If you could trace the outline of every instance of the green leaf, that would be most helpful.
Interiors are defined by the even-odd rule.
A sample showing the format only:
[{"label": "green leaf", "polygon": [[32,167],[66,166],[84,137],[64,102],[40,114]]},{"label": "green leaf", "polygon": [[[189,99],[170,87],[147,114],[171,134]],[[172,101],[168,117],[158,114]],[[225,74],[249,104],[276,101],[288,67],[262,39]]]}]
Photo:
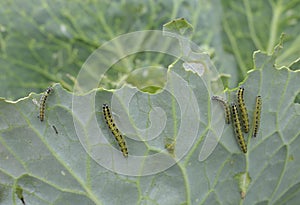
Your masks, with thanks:
[{"label": "green leaf", "polygon": [[126,82],[132,85],[145,92],[152,93],[154,93],[160,90],[164,85],[166,81],[166,69],[158,67],[146,67],[148,68],[139,69],[134,71],[127,77]]},{"label": "green leaf", "polygon": [[[300,99],[299,80],[299,0],[281,1],[157,1],[106,1],[75,2],[48,0],[40,2],[17,0],[0,2],[0,95],[10,99],[17,99],[32,91],[40,92],[54,82],[59,82],[47,100],[44,123],[37,118],[39,110],[32,100],[38,101],[42,95],[33,93],[15,102],[0,99],[0,204],[22,204],[20,197],[28,204],[210,204],[297,204],[299,200],[299,132]],[[221,78],[227,87],[235,88],[241,80],[246,89],[245,98],[251,124],[256,96],[261,94],[263,101],[261,125],[256,139],[251,139],[245,134],[248,145],[248,152],[245,156],[239,149],[231,125],[225,127],[218,145],[206,160],[199,162],[199,153],[205,148],[204,143],[214,141],[208,134],[220,131],[224,126],[214,126],[211,120],[224,120],[223,110],[219,109],[220,116],[211,115],[213,107],[206,87],[217,85],[215,81],[205,84],[197,74],[184,70],[180,61],[171,69],[185,80],[194,93],[198,102],[200,119],[186,119],[194,113],[187,112],[180,116],[178,103],[169,93],[160,93],[170,75],[169,71],[153,68],[146,76],[134,69],[149,66],[164,67],[172,62],[163,55],[133,55],[113,66],[100,86],[104,88],[123,88],[124,81],[153,94],[145,98],[145,93],[137,92],[127,111],[123,103],[119,110],[112,106],[113,116],[123,132],[128,127],[139,131],[151,127],[152,121],[159,128],[167,118],[165,129],[155,139],[142,141],[133,139],[130,133],[124,133],[128,144],[129,158],[124,160],[117,143],[106,126],[101,109],[103,103],[114,104],[111,98],[117,91],[100,89],[76,98],[80,108],[77,113],[72,110],[73,96],[66,90],[72,90],[77,72],[90,54],[99,46],[121,34],[139,30],[160,29],[166,22],[179,17],[179,26],[174,24],[172,28],[189,37],[194,27],[192,38],[205,51],[209,53],[218,70],[222,72],[217,80]],[[199,125],[197,137],[185,156],[173,166],[162,172],[147,176],[127,176],[106,168],[91,153],[93,143],[99,141],[100,137],[91,126],[92,119],[96,120],[108,143],[99,150],[105,153],[98,158],[117,166],[124,166],[135,156],[151,155],[162,151],[166,159],[176,159],[179,149],[186,141],[177,139],[176,135],[180,127],[187,129],[183,134],[190,140],[192,125]],[[263,53],[271,54],[282,33],[286,34],[282,46],[272,57]],[[79,136],[92,136],[94,141],[87,147],[84,143],[90,141]],[[166,161],[157,161],[148,165],[154,169]],[[228,90],[231,101],[235,100],[235,90]],[[121,112],[130,114],[125,120],[118,117]],[[246,173],[244,180],[236,180],[240,173]],[[111,159],[111,147],[115,148],[115,158]],[[115,102],[121,102],[129,96],[123,95]],[[95,105],[92,115],[85,115]],[[256,52],[253,59],[252,52],[259,49],[263,52]],[[156,108],[161,106],[165,114]],[[169,92],[182,91],[178,88]],[[240,190],[245,194],[242,200]],[[89,98],[94,93],[96,98]],[[136,135],[142,138],[147,135]],[[180,20],[183,16],[187,21]]]},{"label": "green leaf", "polygon": [[23,195],[23,189],[21,187],[17,186],[16,189],[16,191],[15,191],[18,198],[22,201],[23,205],[25,205],[25,201]]},{"label": "green leaf", "polygon": [[[218,146],[204,162],[197,160],[208,130],[219,129],[210,125],[210,100],[204,82],[200,80],[198,75],[180,67],[172,69],[185,80],[195,95],[199,105],[200,119],[195,121],[183,120],[189,112],[181,113],[176,101],[165,92],[148,96],[141,93],[133,97],[129,106],[129,124],[136,129],[148,129],[151,116],[152,109],[158,106],[164,109],[167,118],[165,130],[156,138],[149,141],[132,140],[130,133],[125,132],[129,155],[128,159],[123,158],[118,146],[106,125],[102,115],[101,107],[103,103],[122,103],[126,98],[117,98],[111,101],[111,97],[115,92],[100,90],[95,90],[85,96],[79,96],[74,98],[80,109],[72,111],[72,95],[57,84],[53,87],[54,92],[50,94],[46,102],[45,121],[41,123],[37,117],[39,110],[32,100],[39,100],[40,95],[32,93],[27,97],[16,102],[0,101],[0,120],[1,124],[0,135],[0,180],[2,193],[10,192],[12,194],[2,194],[1,202],[8,204],[17,203],[17,195],[13,192],[16,183],[23,190],[22,194],[26,204],[167,204],[256,204],[266,202],[272,204],[281,204],[293,201],[299,194],[299,178],[297,174],[300,170],[299,155],[299,127],[300,118],[299,105],[293,102],[300,90],[296,83],[300,80],[299,72],[292,71],[287,68],[274,69],[275,58],[256,51],[255,60],[256,69],[250,72],[244,84],[246,106],[252,119],[256,96],[261,94],[263,102],[260,131],[257,138],[251,138],[245,135],[248,146],[248,154],[243,154],[237,145],[231,125],[226,125]],[[147,176],[125,176],[108,169],[98,161],[104,159],[124,166],[119,172],[132,169],[134,167],[126,167],[126,163],[132,163],[135,155],[150,155],[163,151],[165,157],[174,158],[165,148],[165,142],[176,134],[181,126],[184,127],[195,122],[200,125],[196,140],[185,155],[173,166],[159,173]],[[111,146],[102,146],[97,159],[94,151],[101,136],[96,134],[91,122],[93,117]],[[122,109],[113,109],[114,118],[121,130],[127,129],[127,119],[119,119]],[[184,132],[185,140],[177,138],[174,150],[175,158],[180,152],[179,148],[190,136],[190,129]],[[252,181],[236,180],[235,176],[242,172]],[[88,114],[93,101],[90,97],[95,94],[95,110]],[[111,156],[111,147],[116,148],[113,160]],[[245,193],[245,198],[241,200],[240,189]],[[224,115],[220,111],[220,119],[224,122]],[[57,128],[58,134],[53,130],[53,125]],[[171,84],[174,88],[181,85]],[[172,73],[168,72],[168,78]]]},{"label": "green leaf", "polygon": [[223,36],[224,40],[224,47],[226,50],[234,55],[240,72],[240,81],[246,76],[246,72],[253,67],[252,57],[252,53],[257,50],[260,50],[269,54],[273,52],[274,47],[276,46],[281,35],[285,33],[286,37],[284,40],[284,48],[281,52],[276,61],[278,67],[291,65],[289,64],[299,58],[300,49],[299,48],[300,38],[298,34],[300,32],[298,11],[300,8],[300,0],[295,0],[291,1],[287,0],[279,1],[252,1],[246,0],[244,1],[222,1],[222,3],[224,14],[222,19],[222,23],[226,36]]},{"label": "green leaf", "polygon": [[[0,69],[1,73],[0,78],[0,96],[10,99],[17,99],[27,95],[31,92],[42,92],[44,88],[55,82],[59,83],[68,90],[72,90],[76,76],[85,61],[94,50],[106,42],[122,34],[142,30],[161,30],[162,25],[167,22],[170,18],[175,19],[177,15],[181,15],[181,11],[178,9],[182,2],[162,1],[155,3],[146,0],[140,1],[132,0],[120,2],[118,1],[108,1],[98,0],[85,2],[77,1],[70,2],[55,0],[46,0],[41,3],[37,3],[33,1],[27,2],[25,7],[23,0],[16,0],[12,1],[3,0],[0,4]],[[117,69],[108,74],[107,79],[102,85],[102,87],[111,88],[118,88],[119,83],[123,81],[124,77],[135,68],[135,63],[130,61],[124,66],[117,67]]]},{"label": "green leaf", "polygon": [[[120,2],[110,2],[98,0],[86,2],[73,2],[45,0],[41,5],[28,1],[25,7],[22,0],[8,1],[3,0],[0,4],[0,65],[0,96],[10,99],[17,99],[26,95],[30,92],[42,92],[44,88],[55,82],[59,82],[66,90],[72,90],[75,77],[88,56],[98,47],[121,34],[143,30],[162,29],[162,25],[173,19],[184,17],[194,29],[192,39],[204,50],[210,53],[217,68],[226,76],[230,76],[229,87],[233,88],[246,77],[246,72],[253,68],[252,59],[252,53],[257,50],[267,51],[270,53],[277,43],[281,33],[285,33],[284,49],[275,63],[279,66],[287,66],[299,58],[299,35],[299,17],[297,13],[299,9],[299,0],[287,1],[264,1],[259,3],[250,1],[181,1],[161,0],[155,3],[144,0],[140,1],[132,0]],[[118,88],[124,77],[138,65],[132,58],[127,65],[118,67],[108,75],[107,80],[100,86],[108,88]]]},{"label": "green leaf", "polygon": [[251,183],[251,179],[249,175],[249,173],[240,173],[235,176],[235,177],[238,181],[239,187],[241,191],[241,198],[244,199],[250,183]]},{"label": "green leaf", "polygon": [[163,31],[177,34],[181,36],[189,37],[191,36],[193,32],[193,28],[192,25],[187,22],[184,18],[179,18],[181,19],[176,19],[163,25]]}]

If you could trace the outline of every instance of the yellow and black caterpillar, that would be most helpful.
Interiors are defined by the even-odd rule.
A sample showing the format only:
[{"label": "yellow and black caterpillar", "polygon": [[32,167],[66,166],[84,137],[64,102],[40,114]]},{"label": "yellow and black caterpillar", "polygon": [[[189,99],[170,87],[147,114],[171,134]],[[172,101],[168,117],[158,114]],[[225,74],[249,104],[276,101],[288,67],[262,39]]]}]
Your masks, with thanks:
[{"label": "yellow and black caterpillar", "polygon": [[256,99],[256,103],[255,110],[253,118],[253,132],[252,136],[255,137],[257,136],[258,131],[260,124],[261,111],[262,103],[261,96],[257,96]]},{"label": "yellow and black caterpillar", "polygon": [[225,122],[228,124],[230,124],[230,107],[227,101],[221,97],[219,96],[212,96],[211,99],[214,100],[215,100],[221,103],[223,106],[225,110]]},{"label": "yellow and black caterpillar", "polygon": [[119,130],[116,126],[113,119],[109,108],[107,104],[103,104],[103,111],[104,117],[108,126],[118,143],[122,152],[124,157],[128,157],[128,151],[124,137],[122,135]]},{"label": "yellow and black caterpillar", "polygon": [[242,123],[244,130],[245,133],[248,133],[249,131],[249,123],[247,110],[244,100],[244,87],[240,87],[237,94],[238,104],[239,108],[241,112],[241,117]]},{"label": "yellow and black caterpillar", "polygon": [[231,104],[232,112],[232,119],[237,140],[241,150],[245,153],[247,153],[247,146],[245,142],[241,128],[240,122],[239,120],[238,111],[237,107],[235,103],[233,103]]},{"label": "yellow and black caterpillar", "polygon": [[48,87],[44,94],[41,96],[39,105],[40,107],[39,114],[38,118],[39,116],[40,121],[44,121],[45,115],[46,101],[49,95],[53,90],[53,88],[52,87]]}]

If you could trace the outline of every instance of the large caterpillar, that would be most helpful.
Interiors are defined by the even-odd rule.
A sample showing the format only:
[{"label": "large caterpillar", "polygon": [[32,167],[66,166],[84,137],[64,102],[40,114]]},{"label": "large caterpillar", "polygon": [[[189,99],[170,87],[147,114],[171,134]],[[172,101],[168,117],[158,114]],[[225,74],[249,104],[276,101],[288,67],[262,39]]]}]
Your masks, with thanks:
[{"label": "large caterpillar", "polygon": [[122,152],[124,157],[128,157],[128,151],[124,137],[122,135],[119,130],[116,126],[113,119],[109,108],[107,104],[103,104],[103,112],[106,122],[108,126],[118,143]]},{"label": "large caterpillar", "polygon": [[48,87],[44,94],[41,96],[39,106],[40,104],[39,116],[38,116],[41,122],[42,120],[43,122],[45,115],[46,101],[49,95],[52,91],[53,89],[52,87]]},{"label": "large caterpillar", "polygon": [[247,110],[244,100],[244,87],[240,87],[237,94],[238,104],[239,107],[241,112],[241,117],[244,130],[245,133],[248,133],[249,131],[249,123]]},{"label": "large caterpillar", "polygon": [[232,111],[232,119],[237,140],[241,150],[245,153],[247,153],[247,146],[245,142],[241,128],[240,122],[239,119],[237,107],[235,103],[232,103],[231,105]]},{"label": "large caterpillar", "polygon": [[261,114],[262,103],[261,96],[257,96],[256,98],[255,113],[254,111],[253,122],[253,132],[252,136],[255,137],[257,136],[255,135],[257,135],[260,124],[260,120]]},{"label": "large caterpillar", "polygon": [[225,122],[228,124],[230,124],[230,108],[228,102],[226,100],[219,96],[212,96],[211,99],[214,100],[215,100],[221,103],[223,106],[225,110]]}]

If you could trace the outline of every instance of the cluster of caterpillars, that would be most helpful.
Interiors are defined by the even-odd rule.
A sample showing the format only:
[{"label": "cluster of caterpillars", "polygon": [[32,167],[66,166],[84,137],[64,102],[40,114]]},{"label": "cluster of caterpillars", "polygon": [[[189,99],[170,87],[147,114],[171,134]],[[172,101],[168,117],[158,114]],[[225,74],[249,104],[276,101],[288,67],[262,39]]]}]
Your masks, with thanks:
[{"label": "cluster of caterpillars", "polygon": [[[219,96],[212,96],[211,100],[215,100],[219,102],[223,105],[225,112],[225,122],[229,125],[232,119],[235,134],[236,136],[237,141],[243,153],[247,153],[247,145],[244,138],[243,133],[248,133],[249,131],[249,121],[248,114],[244,99],[244,87],[240,87],[237,93],[237,103],[233,102],[229,105],[228,101],[223,98]],[[259,129],[260,123],[261,111],[262,105],[262,101],[261,96],[257,96],[256,98],[256,102],[255,109],[253,117],[252,134],[253,137],[256,137]]]},{"label": "cluster of caterpillars", "polygon": [[[249,119],[247,110],[244,99],[244,91],[245,91],[244,87],[240,87],[237,92],[236,97],[237,95],[237,101],[230,104],[223,98],[219,96],[212,96],[211,99],[219,102],[223,105],[225,112],[225,121],[228,125],[232,121],[236,138],[242,152],[247,153],[247,145],[244,138],[243,133],[249,133]],[[124,157],[128,157],[128,150],[126,145],[126,141],[115,124],[109,108],[107,104],[103,104],[103,111],[104,117],[108,126],[115,138],[118,143],[122,153]],[[261,96],[257,96],[256,101],[255,110],[253,115],[252,136],[256,137],[259,129],[260,123],[261,112],[262,104],[262,100]],[[41,97],[39,104],[40,108],[38,117],[40,121],[44,121],[45,117],[45,113],[46,103],[48,97],[53,90],[52,86],[47,88],[47,89]],[[59,134],[56,128],[53,124],[53,128],[56,134]]]}]

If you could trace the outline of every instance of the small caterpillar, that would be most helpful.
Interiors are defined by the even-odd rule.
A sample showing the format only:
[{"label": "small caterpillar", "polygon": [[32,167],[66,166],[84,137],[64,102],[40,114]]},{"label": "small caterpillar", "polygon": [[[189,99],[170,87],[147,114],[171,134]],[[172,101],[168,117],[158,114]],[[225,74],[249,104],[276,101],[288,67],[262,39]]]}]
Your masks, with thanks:
[{"label": "small caterpillar", "polygon": [[249,131],[249,123],[247,110],[244,100],[244,87],[240,87],[237,94],[238,101],[238,105],[240,109],[241,113],[241,117],[244,131],[246,133],[250,132]]},{"label": "small caterpillar", "polygon": [[247,146],[245,142],[241,128],[240,122],[239,119],[237,107],[235,103],[233,103],[231,104],[232,112],[232,119],[237,140],[241,150],[245,153],[247,153]]},{"label": "small caterpillar", "polygon": [[211,99],[214,100],[215,100],[221,103],[223,106],[225,110],[225,122],[228,124],[230,124],[230,108],[228,102],[226,100],[219,96],[212,96]]},{"label": "small caterpillar", "polygon": [[112,133],[117,141],[122,152],[124,157],[128,157],[128,151],[124,137],[122,135],[119,130],[116,126],[113,119],[109,108],[107,104],[103,104],[103,113],[107,124]]},{"label": "small caterpillar", "polygon": [[53,88],[52,87],[48,87],[44,94],[41,96],[40,103],[39,117],[40,121],[43,121],[45,116],[45,113],[46,101],[49,95],[53,90]]},{"label": "small caterpillar", "polygon": [[261,96],[257,96],[256,98],[255,113],[254,111],[253,122],[253,135],[251,136],[256,137],[257,135],[260,124],[261,111],[262,105],[262,101]]}]

